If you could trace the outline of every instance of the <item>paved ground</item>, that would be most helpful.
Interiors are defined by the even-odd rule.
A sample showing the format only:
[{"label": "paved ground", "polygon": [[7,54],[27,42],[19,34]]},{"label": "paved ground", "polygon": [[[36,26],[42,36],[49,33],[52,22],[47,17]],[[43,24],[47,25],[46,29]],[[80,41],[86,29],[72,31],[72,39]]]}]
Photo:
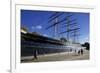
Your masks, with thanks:
[{"label": "paved ground", "polygon": [[20,61],[23,63],[37,62],[41,62],[54,61],[65,61],[78,60],[88,60],[89,58],[89,51],[85,51],[83,55],[79,55],[76,53],[70,53],[66,52],[60,53],[51,54],[41,55],[37,57],[39,58],[37,60],[32,58],[34,57],[32,56],[26,58],[31,58],[26,60]]}]

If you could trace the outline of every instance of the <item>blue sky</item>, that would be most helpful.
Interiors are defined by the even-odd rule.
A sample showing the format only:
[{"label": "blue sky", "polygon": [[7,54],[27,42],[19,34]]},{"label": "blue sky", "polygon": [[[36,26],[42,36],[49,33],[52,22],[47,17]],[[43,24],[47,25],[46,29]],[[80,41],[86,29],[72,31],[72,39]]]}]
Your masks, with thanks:
[{"label": "blue sky", "polygon": [[[56,12],[51,11],[42,11],[28,10],[21,10],[21,26],[27,27],[28,31],[31,32],[37,32],[42,35],[54,38],[54,27],[51,28],[47,30],[45,29],[49,26],[52,25],[52,22],[47,22],[51,19],[49,17]],[[82,43],[89,41],[89,13],[84,13],[80,12],[82,13],[72,12],[64,12],[64,14],[62,14],[59,18],[58,16],[58,21],[61,20],[68,15],[68,13],[72,14],[73,16],[70,17],[70,20],[76,19],[75,22],[76,22],[78,27],[80,28],[78,34],[80,34],[79,38],[79,42]],[[63,37],[62,36],[66,38],[66,34],[59,35],[58,33],[62,32],[66,30],[66,27],[63,26],[66,24],[61,23],[63,24],[60,24],[56,27],[58,27],[57,31],[58,29],[57,33],[58,37],[57,38]],[[73,22],[74,24],[74,21]]]}]

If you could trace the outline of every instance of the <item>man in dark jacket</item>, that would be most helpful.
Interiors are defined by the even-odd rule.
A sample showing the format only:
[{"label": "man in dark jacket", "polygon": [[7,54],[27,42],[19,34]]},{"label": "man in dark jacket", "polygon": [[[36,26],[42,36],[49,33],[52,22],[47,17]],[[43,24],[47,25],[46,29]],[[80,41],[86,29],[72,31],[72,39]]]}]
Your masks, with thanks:
[{"label": "man in dark jacket", "polygon": [[37,50],[35,48],[34,53],[34,59],[38,59],[37,56]]}]

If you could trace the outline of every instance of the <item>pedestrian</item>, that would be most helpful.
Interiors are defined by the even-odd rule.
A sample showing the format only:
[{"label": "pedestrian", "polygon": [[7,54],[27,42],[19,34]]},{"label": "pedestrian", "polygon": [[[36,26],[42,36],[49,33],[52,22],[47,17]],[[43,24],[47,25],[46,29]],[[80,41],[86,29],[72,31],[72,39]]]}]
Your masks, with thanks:
[{"label": "pedestrian", "polygon": [[80,55],[80,50],[78,50],[78,55]]},{"label": "pedestrian", "polygon": [[37,56],[37,51],[38,50],[34,49],[34,59],[38,59]]},{"label": "pedestrian", "polygon": [[83,55],[83,49],[81,49],[81,55]]}]

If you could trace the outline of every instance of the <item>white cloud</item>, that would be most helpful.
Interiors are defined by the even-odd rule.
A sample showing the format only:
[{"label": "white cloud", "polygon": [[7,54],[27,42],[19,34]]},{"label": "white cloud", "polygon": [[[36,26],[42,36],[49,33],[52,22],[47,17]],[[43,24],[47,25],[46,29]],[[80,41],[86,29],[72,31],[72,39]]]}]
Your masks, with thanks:
[{"label": "white cloud", "polygon": [[32,26],[31,28],[33,29],[31,30],[42,29],[42,26],[38,25],[36,26]]},{"label": "white cloud", "polygon": [[84,36],[86,37],[80,38],[80,42],[82,43],[89,42],[89,36]]},{"label": "white cloud", "polygon": [[42,26],[39,25],[35,27],[38,29],[42,29]]},{"label": "white cloud", "polygon": [[48,38],[48,35],[47,34],[43,34],[43,36],[47,36]]}]

